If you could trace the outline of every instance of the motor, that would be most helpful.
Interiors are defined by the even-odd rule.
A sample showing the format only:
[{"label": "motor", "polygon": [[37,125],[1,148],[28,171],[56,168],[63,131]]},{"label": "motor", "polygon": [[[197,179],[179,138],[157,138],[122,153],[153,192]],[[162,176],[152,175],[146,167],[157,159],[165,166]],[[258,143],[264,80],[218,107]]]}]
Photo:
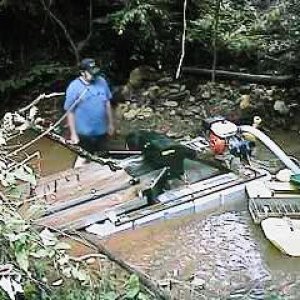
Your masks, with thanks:
[{"label": "motor", "polygon": [[233,123],[227,120],[222,117],[215,117],[206,121],[206,130],[208,131],[209,143],[210,148],[214,155],[224,162],[227,167],[231,169],[240,169],[233,166],[236,165],[241,167],[241,161],[243,161],[247,164],[250,164],[250,158],[252,155],[255,144],[254,140],[248,140],[241,135],[237,126]]},{"label": "motor", "polygon": [[209,133],[209,142],[210,148],[214,154],[219,155],[221,155],[225,153],[228,148],[230,138],[231,138],[236,135],[238,130],[236,125],[233,123],[227,120],[222,117],[216,117],[205,120],[204,127]]},{"label": "motor", "polygon": [[252,151],[255,145],[256,144],[252,141],[250,141],[243,139],[244,138],[237,136],[235,136],[230,138],[228,147],[229,149],[230,154],[234,155],[233,156],[241,158],[241,159],[249,162],[249,159],[252,154]]}]

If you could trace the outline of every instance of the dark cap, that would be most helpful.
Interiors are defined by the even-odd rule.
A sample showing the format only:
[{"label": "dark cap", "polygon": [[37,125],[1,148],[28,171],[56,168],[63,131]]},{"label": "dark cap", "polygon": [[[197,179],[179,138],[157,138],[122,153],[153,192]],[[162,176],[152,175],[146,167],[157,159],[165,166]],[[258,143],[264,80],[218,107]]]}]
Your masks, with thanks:
[{"label": "dark cap", "polygon": [[84,58],[80,63],[80,68],[82,71],[86,71],[90,73],[91,75],[95,75],[99,74],[100,70],[100,69],[96,64],[95,60],[91,58]]}]

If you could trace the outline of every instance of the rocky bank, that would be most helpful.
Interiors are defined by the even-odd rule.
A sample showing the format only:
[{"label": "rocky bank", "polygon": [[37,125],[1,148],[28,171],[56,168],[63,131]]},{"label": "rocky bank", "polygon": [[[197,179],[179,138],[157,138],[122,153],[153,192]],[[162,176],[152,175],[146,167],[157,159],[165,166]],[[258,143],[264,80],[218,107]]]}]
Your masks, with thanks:
[{"label": "rocky bank", "polygon": [[300,86],[287,87],[269,86],[250,83],[242,83],[235,81],[225,82],[214,82],[201,80],[191,77],[185,77],[175,80],[167,74],[158,74],[152,67],[142,66],[132,71],[127,84],[118,88],[115,92],[117,118],[121,124],[118,128],[119,134],[138,128],[159,130],[170,136],[177,137],[197,134],[201,129],[203,120],[208,117],[221,115],[237,123],[251,124],[254,116],[259,115],[263,121],[262,126],[267,129],[284,129],[296,131],[300,134],[300,122],[296,121],[300,110]]}]

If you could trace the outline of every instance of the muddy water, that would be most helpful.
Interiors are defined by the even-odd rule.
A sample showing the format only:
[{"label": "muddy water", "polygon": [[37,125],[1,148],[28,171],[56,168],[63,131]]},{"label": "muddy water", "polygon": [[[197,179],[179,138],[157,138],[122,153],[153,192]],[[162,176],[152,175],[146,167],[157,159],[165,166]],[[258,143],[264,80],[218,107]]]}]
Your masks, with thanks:
[{"label": "muddy water", "polygon": [[[120,233],[106,240],[106,245],[113,251],[133,265],[142,270],[157,280],[163,280],[175,299],[300,299],[300,258],[293,258],[283,255],[264,238],[261,228],[253,223],[247,210],[246,201],[232,212],[219,212],[212,215],[192,215],[179,219],[159,222],[149,227],[142,228],[129,232]],[[60,170],[68,164],[72,165],[75,156],[69,152],[65,152],[47,140],[43,140],[41,144],[44,149],[42,160],[44,174],[52,173]],[[300,136],[296,134],[279,132],[274,135],[279,144],[290,154],[300,157]],[[200,280],[201,286],[192,284],[196,279]]]},{"label": "muddy water", "polygon": [[[59,144],[45,137],[39,140],[31,146],[22,151],[22,155],[18,155],[20,159],[25,158],[27,154],[32,154],[37,151],[41,154],[39,159],[35,159],[31,162],[33,166],[40,175],[44,176],[70,168],[73,166],[76,159],[76,155],[71,151],[67,149]],[[25,145],[39,135],[31,131],[25,134],[15,138],[9,143],[17,149],[21,146]]]},{"label": "muddy water", "polygon": [[[195,215],[165,222],[157,223],[149,227],[141,228],[131,232],[120,233],[106,240],[106,245],[126,260],[151,276],[165,284],[175,299],[300,299],[300,258],[292,258],[284,255],[269,243],[265,238],[260,226],[254,225],[247,209],[246,201],[234,211],[228,212],[221,212],[205,216]],[[289,154],[300,158],[300,134],[278,132],[272,136]],[[202,287],[193,285],[195,278],[200,282]]]},{"label": "muddy water", "polygon": [[[298,271],[300,267],[300,259],[286,257],[269,244],[263,236],[260,227],[254,226],[246,208],[241,211],[235,211],[202,217],[195,215],[154,225],[148,228],[141,228],[134,232],[123,233],[111,238],[106,242],[109,247],[125,259],[157,280],[167,280],[171,282],[174,297],[181,299],[203,299],[219,299],[264,299],[273,294],[281,295],[285,299],[299,299],[300,289],[300,275]],[[197,292],[191,292],[194,277],[202,280],[205,288]]]}]

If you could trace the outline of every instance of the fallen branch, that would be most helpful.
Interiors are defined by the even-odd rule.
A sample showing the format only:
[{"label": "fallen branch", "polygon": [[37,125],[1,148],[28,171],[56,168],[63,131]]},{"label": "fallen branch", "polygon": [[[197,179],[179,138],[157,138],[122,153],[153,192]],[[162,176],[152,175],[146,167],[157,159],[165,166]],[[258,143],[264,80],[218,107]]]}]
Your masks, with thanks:
[{"label": "fallen branch", "polygon": [[38,104],[40,101],[41,100],[46,98],[46,99],[54,97],[66,95],[65,94],[64,92],[59,92],[61,93],[53,93],[46,95],[48,94],[42,94],[40,95],[35,99],[28,105],[18,110],[19,113],[22,113],[28,110],[32,107]]},{"label": "fallen branch", "polygon": [[107,257],[112,261],[116,263],[121,267],[131,274],[136,274],[139,278],[142,284],[146,287],[155,295],[155,299],[162,300],[167,300],[171,299],[171,296],[165,291],[161,289],[158,283],[153,282],[149,276],[138,270],[124,261],[120,258],[115,255],[101,243],[99,239],[95,243],[95,239],[94,235],[86,234],[81,234],[82,237],[87,241],[93,245],[99,252],[103,254]]},{"label": "fallen branch", "polygon": [[171,299],[170,295],[166,291],[162,290],[159,284],[152,281],[147,275],[131,266],[123,260],[119,258],[108,249],[101,243],[100,239],[95,238],[95,236],[81,231],[67,230],[63,230],[63,231],[51,226],[45,226],[35,223],[38,227],[43,228],[48,228],[53,231],[62,236],[70,239],[80,243],[86,246],[97,253],[83,255],[77,258],[71,257],[75,261],[80,261],[85,260],[91,258],[108,258],[110,261],[115,263],[119,266],[125,270],[130,274],[136,274],[139,278],[142,284],[154,295],[156,300],[169,300]]},{"label": "fallen branch", "polygon": [[[46,137],[64,146],[69,149],[73,152],[80,156],[85,158],[88,160],[96,162],[101,164],[102,165],[108,165],[111,170],[114,171],[122,169],[122,168],[113,161],[110,159],[105,159],[100,157],[96,155],[93,155],[78,145],[74,144],[70,144],[66,139],[61,136],[51,132],[47,132]],[[31,128],[36,131],[40,133],[44,130],[44,128],[37,126],[32,126]]]},{"label": "fallen branch", "polygon": [[79,103],[82,99],[85,94],[88,90],[86,87],[79,96],[73,103],[67,111],[52,125],[46,130],[37,137],[21,147],[10,153],[6,156],[8,157],[17,155],[18,153],[24,150],[48,134],[63,121],[66,117]]},{"label": "fallen branch", "polygon": [[[293,75],[283,75],[279,76],[265,75],[260,75],[245,73],[236,72],[220,70],[215,70],[215,75],[218,77],[228,79],[242,80],[244,81],[260,83],[275,84],[275,85],[279,84],[286,84],[294,81],[295,79]],[[188,74],[202,76],[210,76],[212,75],[214,71],[209,69],[205,69],[193,67],[183,67],[182,70],[183,73]]]}]

